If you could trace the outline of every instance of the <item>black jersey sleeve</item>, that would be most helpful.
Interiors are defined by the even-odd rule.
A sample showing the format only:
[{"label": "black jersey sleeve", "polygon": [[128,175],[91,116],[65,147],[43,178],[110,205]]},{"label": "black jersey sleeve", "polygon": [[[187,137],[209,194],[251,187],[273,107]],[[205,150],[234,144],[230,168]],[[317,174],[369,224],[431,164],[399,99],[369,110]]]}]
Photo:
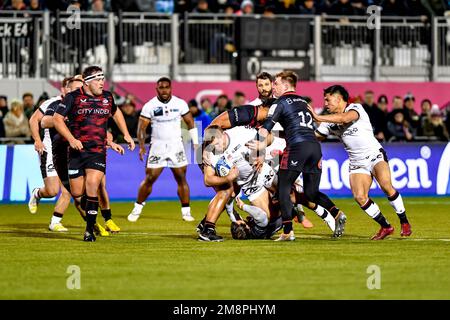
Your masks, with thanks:
[{"label": "black jersey sleeve", "polygon": [[262,126],[270,132],[278,121],[283,111],[283,104],[280,102],[276,102],[270,107],[267,118],[264,122]]},{"label": "black jersey sleeve", "polygon": [[230,119],[231,127],[233,127],[247,125],[253,126],[256,125],[257,120],[258,108],[257,106],[249,105],[244,105],[242,106],[236,107],[231,110],[228,111],[229,121]]},{"label": "black jersey sleeve", "polygon": [[73,93],[70,93],[65,96],[65,97],[59,104],[55,112],[63,116],[67,116],[73,108],[75,100],[75,97]]},{"label": "black jersey sleeve", "polygon": [[53,102],[48,106],[44,115],[49,116],[53,116],[56,111],[56,110],[61,102],[62,101],[58,100]]}]

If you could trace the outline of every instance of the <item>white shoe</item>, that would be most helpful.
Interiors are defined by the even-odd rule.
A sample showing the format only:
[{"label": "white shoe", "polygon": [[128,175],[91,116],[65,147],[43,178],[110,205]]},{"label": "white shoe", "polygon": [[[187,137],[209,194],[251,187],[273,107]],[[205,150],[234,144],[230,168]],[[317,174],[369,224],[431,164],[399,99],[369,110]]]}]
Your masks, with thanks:
[{"label": "white shoe", "polygon": [[279,236],[280,237],[274,240],[275,241],[294,241],[296,239],[295,237],[293,229],[289,234],[285,234],[283,233]]},{"label": "white shoe", "polygon": [[49,225],[49,229],[50,231],[61,232],[66,232],[69,230],[60,223],[54,223],[56,224],[51,224]]},{"label": "white shoe", "polygon": [[183,213],[182,218],[184,221],[190,221],[188,222],[193,221],[196,219],[190,214],[184,214]]},{"label": "white shoe", "polygon": [[128,221],[132,222],[136,222],[139,218],[142,211],[142,209],[144,205],[144,203],[141,205],[135,204],[135,205],[131,213],[127,216]]},{"label": "white shoe", "polygon": [[38,208],[39,200],[36,196],[35,198],[35,191],[39,189],[40,188],[34,188],[30,196],[30,201],[29,199],[28,205],[30,213],[34,214],[36,213]]}]

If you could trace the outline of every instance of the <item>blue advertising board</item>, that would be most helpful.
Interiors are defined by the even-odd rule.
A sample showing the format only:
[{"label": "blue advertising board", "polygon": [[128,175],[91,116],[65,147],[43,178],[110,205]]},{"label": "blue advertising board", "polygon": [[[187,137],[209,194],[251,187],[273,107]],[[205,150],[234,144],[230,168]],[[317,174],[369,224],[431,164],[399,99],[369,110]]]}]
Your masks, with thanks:
[{"label": "blue advertising board", "polygon": [[[405,144],[389,144],[384,146],[389,158],[392,175],[393,186],[404,196],[427,196],[450,195],[450,144],[403,143]],[[29,195],[33,188],[43,185],[39,164],[39,158],[32,145],[24,145],[10,146],[0,145],[0,202],[4,203],[13,202],[24,202],[29,199]],[[132,152],[128,151],[122,156],[108,149],[107,164],[107,186],[111,200],[116,201],[122,200],[131,201],[135,200],[138,188],[145,175],[145,163],[140,161],[138,157],[138,149]],[[348,158],[341,143],[323,143],[322,147],[323,155],[323,170],[320,189],[330,196],[351,197],[348,169]],[[203,176],[197,164],[190,164],[187,171],[187,180],[190,186],[191,198],[196,199],[211,198],[214,194],[213,189],[204,186]],[[154,185],[151,199],[177,199],[177,186],[170,170],[166,168]],[[370,194],[375,196],[384,194],[374,182]]]}]

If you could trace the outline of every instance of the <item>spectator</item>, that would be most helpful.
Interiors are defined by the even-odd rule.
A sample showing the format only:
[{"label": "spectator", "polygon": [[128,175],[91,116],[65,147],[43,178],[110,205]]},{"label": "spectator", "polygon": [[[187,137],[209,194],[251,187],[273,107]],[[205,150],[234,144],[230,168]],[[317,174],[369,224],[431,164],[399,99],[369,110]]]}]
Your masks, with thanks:
[{"label": "spectator", "polygon": [[420,125],[419,120],[419,116],[415,110],[415,99],[413,95],[409,93],[405,96],[404,101],[404,105],[403,112],[404,110],[405,119],[411,126],[411,127],[415,132]]},{"label": "spectator", "polygon": [[380,4],[383,9],[382,10],[382,15],[385,16],[403,16],[408,13],[407,12],[407,8],[405,4],[405,0],[382,0]]},{"label": "spectator", "polygon": [[410,127],[407,121],[406,121],[402,110],[394,110],[392,115],[394,120],[388,122],[387,127],[391,136],[391,141],[410,141],[413,139],[413,135],[411,132]]},{"label": "spectator", "polygon": [[5,7],[5,10],[27,10],[26,4],[25,4],[23,0],[11,0],[11,4]]},{"label": "spectator", "polygon": [[210,99],[208,98],[203,98],[201,101],[201,108],[205,113],[209,115],[211,119],[214,119],[217,115],[214,111],[214,107]]},{"label": "spectator", "polygon": [[4,117],[8,112],[9,111],[7,101],[7,97],[3,95],[1,95],[0,98],[0,114]]},{"label": "spectator", "polygon": [[[198,107],[198,102],[194,99],[193,99],[188,102],[189,110],[194,118],[196,125],[197,128],[201,128],[201,136],[203,136],[203,133],[205,129],[212,121],[211,117],[205,112]],[[200,122],[202,123],[197,123]]]},{"label": "spectator", "polygon": [[386,115],[387,118],[388,112],[388,99],[386,95],[380,95],[378,99],[377,104],[378,108]]},{"label": "spectator", "polygon": [[38,11],[43,9],[39,0],[31,0],[30,3],[29,7],[28,9],[32,11]]},{"label": "spectator", "polygon": [[29,119],[34,112],[34,97],[32,93],[28,92],[27,92],[23,94],[22,99],[22,103],[25,115]]},{"label": "spectator", "polygon": [[39,108],[42,103],[50,98],[47,92],[44,92],[39,96],[38,100],[36,104],[36,108]]},{"label": "spectator", "polygon": [[6,137],[5,136],[5,131],[4,127],[3,116],[1,112],[0,113],[0,138]]},{"label": "spectator", "polygon": [[193,12],[196,13],[210,13],[211,11],[209,9],[209,5],[207,1],[208,0],[199,0],[196,7],[194,8]]},{"label": "spectator", "polygon": [[250,0],[244,0],[241,4],[241,10],[242,14],[253,14],[254,12],[254,5],[252,1]]},{"label": "spectator", "polygon": [[265,7],[263,12],[263,16],[266,17],[274,17],[275,15],[275,7],[271,5],[270,5],[266,7]]},{"label": "spectator", "polygon": [[231,109],[231,103],[228,98],[227,95],[223,94],[219,96],[218,97],[215,104],[214,105],[214,111],[216,115],[220,115],[223,111],[227,111]]},{"label": "spectator", "polygon": [[275,4],[276,8],[276,13],[279,14],[297,14],[299,13],[299,9],[295,4],[296,1],[294,0],[276,0]]},{"label": "spectator", "polygon": [[438,140],[443,141],[449,141],[449,134],[443,120],[443,116],[439,106],[435,104],[432,107],[429,113],[429,117],[425,118],[423,124],[423,136],[435,136]]},{"label": "spectator", "polygon": [[445,111],[446,118],[445,119],[445,123],[447,131],[448,132],[450,132],[450,103],[447,103],[447,104],[444,109]]},{"label": "spectator", "polygon": [[302,14],[306,14],[313,15],[318,13],[315,3],[313,0],[304,0],[299,6],[299,13]]},{"label": "spectator", "polygon": [[246,102],[246,98],[244,93],[240,91],[236,91],[234,95],[232,103],[232,107],[241,106],[245,104]]},{"label": "spectator", "polygon": [[355,9],[352,5],[350,1],[351,0],[337,0],[333,3],[332,3],[328,11],[328,14],[333,15],[341,15],[348,16],[357,14]]},{"label": "spectator", "polygon": [[101,13],[105,12],[105,5],[104,0],[92,0],[91,9],[92,12],[97,13]]},{"label": "spectator", "polygon": [[386,130],[385,124],[386,120],[384,113],[379,109],[375,103],[373,91],[367,90],[364,95],[364,100],[363,107],[369,116],[374,132],[375,137],[380,141],[386,140],[384,133]]},{"label": "spectator", "polygon": [[11,109],[3,119],[5,130],[5,137],[23,137],[30,138],[31,134],[27,117],[25,116],[23,106],[21,102],[16,100],[11,103]]},{"label": "spectator", "polygon": [[425,135],[424,132],[424,120],[430,117],[431,105],[431,101],[428,99],[423,99],[421,103],[421,113],[419,117],[419,125],[417,134],[421,136]]},{"label": "spectator", "polygon": [[401,97],[399,96],[394,96],[393,101],[392,110],[401,109],[403,108],[403,101]]}]

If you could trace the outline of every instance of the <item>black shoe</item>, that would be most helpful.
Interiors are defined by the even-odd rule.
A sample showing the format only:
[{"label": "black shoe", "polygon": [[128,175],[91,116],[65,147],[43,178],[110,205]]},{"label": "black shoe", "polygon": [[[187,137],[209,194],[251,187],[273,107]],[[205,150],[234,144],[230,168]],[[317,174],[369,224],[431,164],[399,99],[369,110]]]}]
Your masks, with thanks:
[{"label": "black shoe", "polygon": [[223,241],[223,237],[216,234],[216,233],[215,229],[208,228],[206,231],[202,231],[199,235],[198,239],[199,241],[216,242],[221,242]]},{"label": "black shoe", "polygon": [[203,220],[197,225],[196,230],[197,233],[201,233],[202,232],[204,227]]},{"label": "black shoe", "polygon": [[86,230],[84,234],[84,236],[83,241],[90,242],[95,242],[96,240],[96,238],[93,232],[90,232]]}]

